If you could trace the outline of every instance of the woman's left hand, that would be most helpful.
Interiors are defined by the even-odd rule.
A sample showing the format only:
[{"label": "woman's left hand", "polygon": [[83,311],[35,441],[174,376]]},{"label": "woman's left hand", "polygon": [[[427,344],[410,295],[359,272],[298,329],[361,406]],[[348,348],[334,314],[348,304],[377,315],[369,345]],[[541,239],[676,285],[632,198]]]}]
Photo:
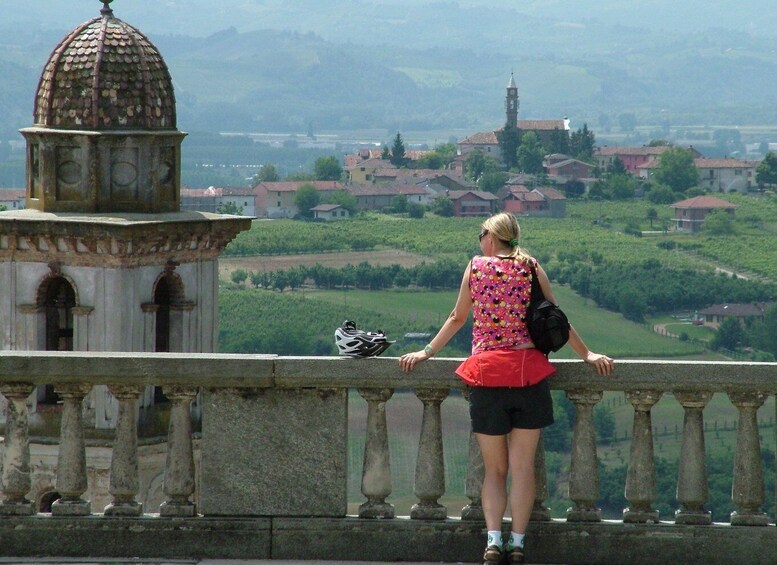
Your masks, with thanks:
[{"label": "woman's left hand", "polygon": [[609,376],[612,372],[614,368],[614,360],[605,355],[589,352],[585,361],[595,367],[599,375],[604,376]]},{"label": "woman's left hand", "polygon": [[402,370],[406,373],[412,371],[416,364],[427,360],[429,357],[424,350],[403,354],[399,359],[399,363]]}]

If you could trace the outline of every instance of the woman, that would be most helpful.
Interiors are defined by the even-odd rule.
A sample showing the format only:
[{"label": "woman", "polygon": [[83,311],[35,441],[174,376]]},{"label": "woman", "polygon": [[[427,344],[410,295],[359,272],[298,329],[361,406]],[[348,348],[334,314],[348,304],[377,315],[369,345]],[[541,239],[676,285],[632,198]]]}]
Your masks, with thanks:
[{"label": "woman", "polygon": [[[401,356],[399,362],[403,371],[408,372],[443,348],[464,324],[472,308],[473,315],[472,355],[455,371],[470,387],[470,411],[472,426],[483,456],[485,471],[481,497],[488,533],[484,563],[499,563],[505,555],[510,563],[524,563],[524,536],[535,498],[534,460],[541,429],[553,423],[552,399],[546,378],[556,371],[545,356],[533,346],[525,321],[531,286],[531,268],[534,267],[545,297],[556,304],[546,273],[536,261],[519,247],[520,228],[513,214],[500,213],[487,219],[482,225],[479,238],[483,256],[474,256],[464,272],[455,308],[437,334],[424,349]],[[578,356],[604,376],[611,375],[614,363],[610,357],[590,351],[571,326],[569,344]],[[507,477],[509,469],[512,481],[510,500],[512,521],[511,536],[503,542],[501,529],[507,503]]]}]

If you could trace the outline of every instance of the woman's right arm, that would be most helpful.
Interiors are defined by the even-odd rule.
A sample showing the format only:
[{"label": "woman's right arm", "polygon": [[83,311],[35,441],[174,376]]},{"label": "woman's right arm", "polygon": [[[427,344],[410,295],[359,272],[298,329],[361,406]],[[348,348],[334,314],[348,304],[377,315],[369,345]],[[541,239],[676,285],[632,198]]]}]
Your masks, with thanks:
[{"label": "woman's right arm", "polygon": [[471,267],[470,261],[463,275],[455,307],[429,345],[431,346],[431,354],[423,350],[406,354],[400,357],[400,366],[405,373],[413,369],[414,365],[430,358],[444,347],[465,323],[472,305],[469,282]]}]

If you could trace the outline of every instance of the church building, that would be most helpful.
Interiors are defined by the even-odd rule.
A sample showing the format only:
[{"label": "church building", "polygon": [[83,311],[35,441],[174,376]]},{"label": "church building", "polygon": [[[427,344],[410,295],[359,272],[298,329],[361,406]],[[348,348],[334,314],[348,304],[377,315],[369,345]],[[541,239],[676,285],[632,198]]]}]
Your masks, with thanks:
[{"label": "church building", "polygon": [[[506,119],[505,124],[509,124],[522,132],[533,132],[537,134],[542,144],[548,146],[554,133],[561,132],[565,135],[569,136],[570,123],[568,118],[551,120],[518,120],[519,102],[518,89],[512,72],[506,90],[505,105]],[[471,151],[478,149],[488,156],[492,157],[498,161],[502,160],[501,151],[498,140],[498,135],[505,127],[496,130],[472,134],[458,142],[458,154],[462,159]]]}]

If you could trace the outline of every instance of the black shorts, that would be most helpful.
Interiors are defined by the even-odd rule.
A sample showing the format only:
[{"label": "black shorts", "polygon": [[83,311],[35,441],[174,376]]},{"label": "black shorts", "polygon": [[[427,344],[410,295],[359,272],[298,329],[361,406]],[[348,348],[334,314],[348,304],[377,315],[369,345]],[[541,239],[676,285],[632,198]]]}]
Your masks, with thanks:
[{"label": "black shorts", "polygon": [[539,429],[553,424],[553,404],[548,381],[544,380],[535,385],[524,387],[470,387],[469,406],[473,432],[489,435],[506,435],[514,428],[525,429]]}]

